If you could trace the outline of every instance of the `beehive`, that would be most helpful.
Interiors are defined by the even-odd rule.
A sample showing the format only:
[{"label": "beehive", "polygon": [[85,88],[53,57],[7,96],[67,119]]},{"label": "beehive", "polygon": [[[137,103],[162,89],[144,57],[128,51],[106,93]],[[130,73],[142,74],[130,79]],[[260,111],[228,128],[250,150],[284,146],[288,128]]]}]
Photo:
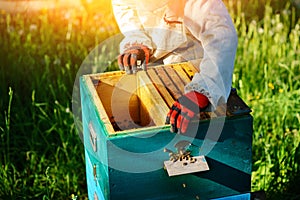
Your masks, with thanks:
[{"label": "beehive", "polygon": [[[170,133],[170,126],[165,124],[166,115],[174,101],[183,94],[184,85],[188,83],[197,71],[189,62],[155,67],[146,71],[140,71],[135,75],[127,75],[120,71],[86,75],[82,76],[80,81],[82,112],[86,166],[89,199],[209,199],[249,192],[251,185],[251,158],[252,118],[249,107],[242,100],[233,89],[226,105],[222,105],[214,112],[202,112],[190,125],[187,134],[181,135]],[[198,147],[199,153],[204,154],[209,166],[209,171],[169,177],[163,166],[163,162],[169,159],[169,155],[162,150],[165,148],[174,149],[174,144],[182,140],[188,140]],[[213,136],[208,138],[208,131],[220,131],[220,134],[210,134]]]}]

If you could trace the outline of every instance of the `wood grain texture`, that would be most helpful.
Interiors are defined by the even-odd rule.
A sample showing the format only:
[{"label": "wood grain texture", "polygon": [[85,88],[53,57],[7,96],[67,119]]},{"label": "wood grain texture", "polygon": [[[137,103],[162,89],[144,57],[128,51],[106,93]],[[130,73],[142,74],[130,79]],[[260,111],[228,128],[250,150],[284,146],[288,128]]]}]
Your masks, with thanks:
[{"label": "wood grain texture", "polygon": [[86,101],[91,104],[89,105],[91,106],[90,111],[93,112],[97,111],[99,113],[99,117],[101,117],[101,121],[105,126],[107,132],[110,133],[114,133],[114,130],[111,124],[110,119],[103,104],[103,103],[99,97],[98,93],[95,91],[95,87],[90,77],[88,76],[83,76],[82,79],[82,85],[85,85],[85,87],[81,90],[86,92],[82,99],[81,100],[83,104]]},{"label": "wood grain texture", "polygon": [[157,67],[159,68],[155,68],[157,74],[164,84],[164,85],[169,92],[172,96],[174,99],[178,99],[183,93],[183,91],[179,91],[181,90],[177,88],[176,84],[170,77],[166,72],[163,67]]},{"label": "wood grain texture", "polygon": [[170,67],[174,69],[178,74],[184,83],[184,85],[185,85],[191,81],[190,77],[189,77],[182,67],[181,64],[173,64],[175,65],[170,65]]},{"label": "wood grain texture", "polygon": [[184,94],[184,90],[185,84],[182,80],[178,74],[174,69],[175,68],[172,68],[168,66],[164,66],[163,68],[170,78],[170,81],[171,79],[173,83],[180,92],[181,96],[182,95]]},{"label": "wood grain texture", "polygon": [[154,85],[155,86],[162,97],[166,102],[169,108],[172,106],[175,100],[171,95],[167,89],[166,88],[163,82],[159,77],[155,70],[153,69],[151,69],[147,71],[147,74],[151,80]]},{"label": "wood grain texture", "polygon": [[184,63],[177,64],[180,65],[185,72],[188,76],[191,80],[192,79],[194,75],[194,74],[199,72],[198,69],[196,69],[192,63],[188,62]]},{"label": "wood grain texture", "polygon": [[165,120],[166,114],[169,110],[168,106],[166,104],[161,96],[154,86],[152,82],[147,75],[145,71],[141,71],[137,73],[139,85],[139,97],[146,109],[149,114],[155,125],[160,126],[165,124]]}]

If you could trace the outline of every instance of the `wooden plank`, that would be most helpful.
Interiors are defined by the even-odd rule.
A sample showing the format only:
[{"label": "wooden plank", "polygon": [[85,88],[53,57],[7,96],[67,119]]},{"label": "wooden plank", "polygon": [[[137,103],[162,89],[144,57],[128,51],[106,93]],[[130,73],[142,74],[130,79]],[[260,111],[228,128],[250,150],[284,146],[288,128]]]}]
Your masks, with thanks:
[{"label": "wooden plank", "polygon": [[106,113],[110,121],[114,120],[113,119],[112,111],[111,106],[111,100],[112,92],[114,88],[113,86],[99,82],[97,86],[96,85],[96,90],[98,95],[100,99],[101,111]]},{"label": "wooden plank", "polygon": [[100,79],[104,78],[109,77],[121,76],[127,74],[123,71],[113,71],[111,72],[99,73],[92,76],[99,76]]},{"label": "wooden plank", "polygon": [[137,82],[136,75],[133,75],[117,74],[114,76],[100,76],[100,81],[96,87],[97,91],[102,103],[105,110],[115,130],[115,131],[119,131],[128,129],[139,128],[140,118],[140,103],[137,94]]},{"label": "wooden plank", "polygon": [[164,71],[163,67],[159,67],[155,68],[156,71],[162,81],[167,89],[173,97],[174,99],[178,99],[183,94],[182,91],[179,90],[176,86],[176,85],[170,78],[167,74],[165,70]]},{"label": "wooden plank", "polygon": [[84,77],[83,75],[84,82],[86,85],[87,90],[90,91],[91,96],[92,100],[92,102],[94,102],[95,109],[98,111],[102,122],[103,122],[109,134],[113,134],[115,132],[114,129],[111,124],[109,117],[106,112],[104,107],[99,97],[97,92],[96,91],[92,81],[90,77],[91,76],[86,75]]},{"label": "wooden plank", "polygon": [[189,83],[191,80],[190,78],[183,69],[182,66],[182,64],[175,64],[171,65],[172,69],[173,67],[174,69],[178,74],[184,83],[185,85]]},{"label": "wooden plank", "polygon": [[[121,130],[139,128],[139,123],[141,122],[140,115],[140,104],[139,99],[137,95],[138,86],[137,85],[137,78],[135,74],[131,75],[123,75],[115,85],[113,89],[110,101],[110,105],[106,105],[111,106],[114,119],[116,123]],[[104,96],[102,99],[110,97]]]},{"label": "wooden plank", "polygon": [[[190,62],[186,62],[186,66],[187,66],[195,73],[199,73],[200,71],[200,69],[196,67],[195,68],[195,64],[198,62],[194,63],[191,61]],[[200,62],[199,63],[200,65]]]},{"label": "wooden plank", "polygon": [[159,92],[166,102],[169,108],[172,106],[175,100],[174,99],[170,94],[169,92],[164,85],[164,84],[158,76],[155,70],[153,69],[151,69],[147,71],[147,73],[152,82],[158,90]]},{"label": "wooden plank", "polygon": [[184,89],[185,85],[181,78],[180,78],[175,70],[169,66],[164,66],[164,69],[170,78],[179,90],[182,93],[180,94],[184,94]]},{"label": "wooden plank", "polygon": [[125,73],[117,72],[110,72],[106,73],[92,74],[91,78],[94,84],[99,97],[104,108],[114,129],[115,130],[119,130],[119,129],[116,124],[113,114],[112,115],[111,100],[112,94],[114,90],[116,84],[124,74]]},{"label": "wooden plank", "polygon": [[194,74],[199,72],[200,71],[193,66],[195,65],[193,65],[189,62],[185,62],[187,63],[182,63],[178,64],[181,65],[183,69],[190,79],[192,79],[194,75]]},{"label": "wooden plank", "polygon": [[166,124],[165,123],[165,119],[167,114],[169,110],[168,106],[166,104],[163,99],[158,92],[147,75],[145,71],[141,71],[137,73],[138,79],[139,90],[138,91],[138,95],[140,99],[143,103],[148,113],[153,121],[157,126]]},{"label": "wooden plank", "polygon": [[[115,87],[115,85],[119,82],[123,75],[118,75],[114,76],[111,76],[101,77],[100,76],[98,80],[102,83],[104,83],[108,85],[110,85],[114,87]],[[99,85],[99,82],[98,83]]]},{"label": "wooden plank", "polygon": [[92,74],[89,75],[94,83],[95,82],[102,80],[100,79],[106,79],[108,84],[110,83],[108,81],[110,78],[113,79],[111,82],[111,83],[115,83],[118,81],[113,81],[114,79],[119,78],[120,78],[126,73],[122,71],[111,71],[113,72],[98,73],[94,74],[90,75]]}]

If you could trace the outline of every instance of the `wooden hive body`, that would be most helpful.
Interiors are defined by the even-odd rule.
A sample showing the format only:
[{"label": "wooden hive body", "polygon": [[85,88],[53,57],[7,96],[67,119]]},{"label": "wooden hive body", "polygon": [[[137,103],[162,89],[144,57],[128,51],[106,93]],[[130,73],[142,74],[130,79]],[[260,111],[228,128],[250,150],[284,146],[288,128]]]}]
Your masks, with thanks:
[{"label": "wooden hive body", "polygon": [[[251,155],[252,133],[252,119],[249,108],[237,95],[234,90],[230,96],[227,105],[220,106],[215,112],[201,112],[200,120],[193,120],[186,135],[181,135],[170,133],[170,126],[165,124],[165,117],[175,99],[182,95],[184,85],[190,81],[196,70],[189,62],[164,66],[158,66],[145,72],[141,71],[134,75],[126,75],[122,72],[111,72],[99,74],[85,75],[80,78],[83,130],[86,161],[86,168],[89,199],[208,199],[249,192],[251,185]],[[210,170],[205,172],[201,172],[184,175],[169,177],[163,166],[163,162],[169,159],[169,155],[162,150],[165,148],[174,149],[174,144],[182,140],[188,140],[200,148],[198,153],[205,154]],[[220,134],[212,134],[211,138],[207,135],[208,130],[220,131]],[[214,130],[210,127],[222,127]]]}]

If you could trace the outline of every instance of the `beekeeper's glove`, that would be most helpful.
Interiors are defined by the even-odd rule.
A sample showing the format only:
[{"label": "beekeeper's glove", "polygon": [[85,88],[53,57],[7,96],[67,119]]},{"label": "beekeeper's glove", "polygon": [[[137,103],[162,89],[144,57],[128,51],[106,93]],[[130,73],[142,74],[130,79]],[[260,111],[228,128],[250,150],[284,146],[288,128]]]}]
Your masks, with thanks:
[{"label": "beekeeper's glove", "polygon": [[171,132],[180,133],[184,134],[186,132],[188,125],[190,121],[195,115],[196,113],[200,113],[200,109],[201,110],[207,107],[209,102],[207,97],[202,94],[195,91],[191,91],[182,96],[177,100],[175,102],[171,108],[167,115],[166,122],[166,124],[171,124]]},{"label": "beekeeper's glove", "polygon": [[150,54],[150,50],[147,46],[140,44],[136,44],[134,45],[133,45],[124,51],[124,53],[119,55],[118,58],[118,63],[120,70],[125,70],[125,71],[127,74],[136,73],[139,67],[145,70],[147,69],[147,65],[149,61]]}]

